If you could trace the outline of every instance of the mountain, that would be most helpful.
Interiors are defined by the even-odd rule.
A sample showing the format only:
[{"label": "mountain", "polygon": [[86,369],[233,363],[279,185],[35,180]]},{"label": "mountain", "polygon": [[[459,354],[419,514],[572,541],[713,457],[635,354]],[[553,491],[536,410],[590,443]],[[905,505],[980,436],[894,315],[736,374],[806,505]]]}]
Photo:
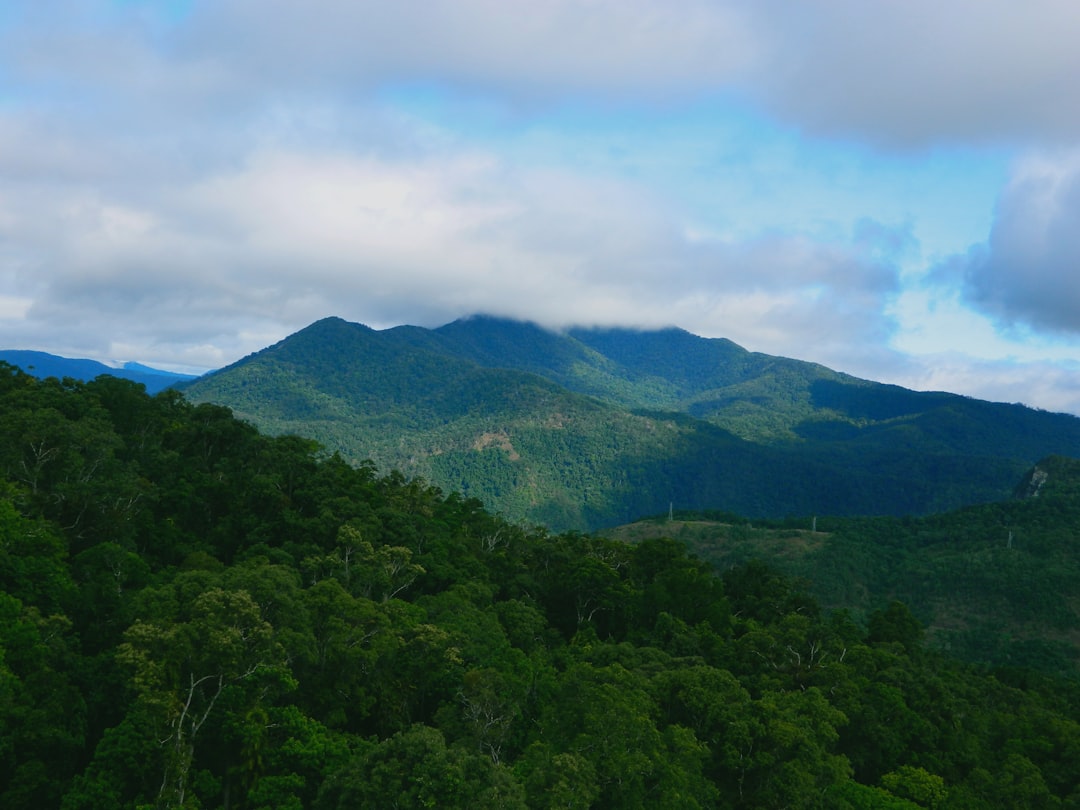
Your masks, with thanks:
[{"label": "mountain", "polygon": [[823,514],[924,514],[1008,497],[1021,476],[1039,459],[1052,454],[1080,455],[1080,418],[942,393],[922,393],[854,378],[815,364],[750,352],[727,340],[700,338],[681,330],[578,329],[556,334],[533,324],[476,316],[432,330],[406,326],[380,331],[336,318],[322,320],[270,347],[187,385],[185,394],[194,401],[223,404],[264,431],[309,436],[354,463],[366,460],[477,498],[512,519],[541,522],[556,528],[593,529],[668,510],[718,508],[756,517]]},{"label": "mountain", "polygon": [[427,348],[465,358],[489,367],[515,368],[542,376],[574,392],[590,395],[621,406],[675,411],[706,418],[745,438],[794,438],[789,426],[808,412],[806,395],[793,404],[774,394],[778,385],[785,392],[804,389],[817,380],[837,382],[855,380],[819,365],[749,352],[726,339],[704,339],[679,329],[644,331],[624,329],[575,329],[560,335],[535,325],[476,315],[433,330],[400,327],[401,335]]},{"label": "mountain", "polygon": [[66,358],[42,352],[25,350],[0,350],[0,361],[20,368],[33,376],[40,378],[55,377],[61,379],[68,377],[83,381],[89,381],[101,375],[106,374],[140,383],[152,394],[174,385],[196,379],[196,375],[182,374],[156,369],[137,363],[129,362],[120,367],[114,367],[94,360]]}]

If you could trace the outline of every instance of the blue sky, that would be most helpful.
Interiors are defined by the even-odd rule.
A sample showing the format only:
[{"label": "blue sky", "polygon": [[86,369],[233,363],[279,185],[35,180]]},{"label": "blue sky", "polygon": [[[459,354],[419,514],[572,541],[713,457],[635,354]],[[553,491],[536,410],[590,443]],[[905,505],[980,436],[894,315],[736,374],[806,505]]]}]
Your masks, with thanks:
[{"label": "blue sky", "polygon": [[399,0],[184,0],[13,0],[0,9],[0,345],[194,370],[222,366],[330,314],[381,328],[403,323],[433,326],[477,312],[529,319],[556,328],[579,324],[682,327],[699,335],[729,338],[752,350],[812,360],[862,377],[1080,413],[1080,106],[1080,6],[1063,0],[908,2],[745,0]]}]

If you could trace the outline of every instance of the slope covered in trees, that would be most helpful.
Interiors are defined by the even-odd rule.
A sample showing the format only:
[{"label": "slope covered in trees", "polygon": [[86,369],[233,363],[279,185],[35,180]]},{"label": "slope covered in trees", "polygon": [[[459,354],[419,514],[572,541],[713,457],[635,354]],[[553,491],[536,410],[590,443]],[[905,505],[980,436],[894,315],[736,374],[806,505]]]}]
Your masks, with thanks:
[{"label": "slope covered in trees", "polygon": [[630,542],[672,536],[720,570],[755,559],[767,559],[783,573],[807,582],[810,593],[825,607],[844,607],[863,620],[885,600],[895,599],[912,606],[913,613],[927,627],[929,643],[971,661],[1000,666],[1018,665],[1080,677],[1080,605],[1075,596],[1080,578],[1080,461],[1052,456],[1032,468],[1012,499],[924,517],[812,518],[749,522],[735,515],[680,512],[641,521],[604,532],[605,536]]},{"label": "slope covered in trees", "polygon": [[655,538],[633,546],[595,536],[522,529],[487,513],[479,502],[367,466],[354,467],[297,437],[267,438],[217,405],[192,405],[172,391],[149,397],[137,385],[105,376],[87,384],[35,379],[3,367],[0,386],[0,805],[6,808],[558,808],[1074,808],[1080,800],[1080,692],[1075,681],[1018,669],[982,671],[954,662],[924,647],[919,623],[901,603],[879,605],[863,624],[822,608],[799,587],[758,562],[730,568],[720,577],[673,539]]},{"label": "slope covered in trees", "polygon": [[432,330],[404,326],[379,332],[337,319],[326,319],[187,388],[192,401],[223,404],[267,433],[294,433],[313,438],[355,464],[370,459],[381,469],[398,469],[476,498],[508,518],[579,530],[611,526],[676,505],[684,509],[722,508],[758,518],[795,514],[923,514],[1003,498],[1034,461],[1052,453],[1080,455],[1080,418],[941,394],[926,394],[851,378],[813,364],[748,352],[729,341],[702,339],[681,331],[577,330],[558,335],[530,324],[476,317]]}]

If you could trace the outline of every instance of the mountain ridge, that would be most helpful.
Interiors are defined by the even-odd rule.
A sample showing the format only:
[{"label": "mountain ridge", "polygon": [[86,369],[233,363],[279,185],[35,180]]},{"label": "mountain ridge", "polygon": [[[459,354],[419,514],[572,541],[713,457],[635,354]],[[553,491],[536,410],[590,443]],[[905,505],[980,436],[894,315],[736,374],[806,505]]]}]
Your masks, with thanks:
[{"label": "mountain ridge", "polygon": [[154,368],[138,363],[128,362],[118,366],[113,366],[94,360],[79,358],[68,358],[44,352],[31,350],[10,350],[0,350],[0,361],[20,368],[32,376],[40,378],[53,377],[60,379],[68,377],[85,382],[106,374],[144,384],[149,393],[156,393],[166,388],[196,379],[197,375],[179,373]]},{"label": "mountain ridge", "polygon": [[1080,418],[941,392],[919,392],[852,377],[816,364],[750,352],[725,339],[699,338],[681,330],[572,329],[557,333],[527,322],[478,316],[431,329],[403,326],[379,331],[338,318],[321,319],[284,340],[184,387],[189,398],[226,405],[265,431],[306,435],[353,462],[366,460],[477,498],[514,519],[552,523],[553,527],[591,529],[662,510],[671,502],[683,508],[721,508],[752,516],[774,517],[790,514],[921,514],[1009,496],[1021,476],[1038,460],[1051,454],[1080,455]]}]

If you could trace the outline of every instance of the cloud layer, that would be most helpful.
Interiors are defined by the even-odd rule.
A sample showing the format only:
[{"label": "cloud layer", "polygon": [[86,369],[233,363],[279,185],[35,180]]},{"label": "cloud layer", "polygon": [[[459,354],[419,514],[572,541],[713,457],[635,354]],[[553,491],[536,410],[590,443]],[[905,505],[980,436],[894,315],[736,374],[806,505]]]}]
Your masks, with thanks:
[{"label": "cloud layer", "polygon": [[[224,0],[163,3],[146,0],[21,0],[0,17],[0,285],[0,343],[72,354],[208,367],[224,364],[331,313],[380,327],[405,322],[433,325],[479,311],[550,323],[679,325],[701,334],[727,336],[753,349],[813,359],[866,376],[918,379],[969,392],[992,391],[1001,368],[944,363],[956,385],[893,348],[904,289],[940,256],[921,256],[922,245],[946,242],[929,166],[1015,161],[984,242],[950,244],[957,257],[927,278],[1012,330],[1074,336],[1080,329],[1080,287],[1069,282],[1080,248],[1071,224],[1080,212],[1080,110],[1070,90],[1080,78],[1080,13],[1071,2],[982,0],[880,4],[833,0],[802,6],[771,0],[539,0],[524,7],[494,0],[310,0]],[[909,165],[920,183],[891,189]],[[650,138],[622,138],[621,126],[645,128]],[[703,122],[690,149],[678,134]],[[792,173],[801,163],[814,163],[801,179]]]},{"label": "cloud layer", "polygon": [[111,199],[69,188],[38,206],[9,208],[6,226],[33,256],[14,273],[31,300],[28,323],[72,325],[71,343],[86,329],[127,342],[160,341],[170,346],[213,324],[248,324],[255,333],[274,322],[292,330],[331,312],[382,326],[405,321],[435,325],[470,313],[485,312],[532,319],[554,326],[588,323],[662,326],[676,323],[706,334],[724,334],[771,351],[783,351],[795,335],[824,354],[847,353],[846,347],[882,343],[881,308],[896,286],[895,269],[873,255],[874,244],[822,245],[781,235],[741,244],[689,239],[657,201],[630,182],[512,166],[484,153],[441,153],[424,160],[278,150],[255,152],[241,167],[176,188],[144,189],[138,200],[118,193]]},{"label": "cloud layer", "polygon": [[810,4],[793,4],[778,1],[755,4],[755,17],[768,57],[757,66],[750,92],[764,97],[778,112],[808,132],[870,140],[880,145],[910,148],[947,144],[1042,143],[1074,143],[1080,134],[1080,107],[1072,101],[1074,83],[1080,72],[1080,52],[1074,45],[1080,35],[1080,7],[1068,0],[1038,0],[1019,6],[1009,0],[907,0],[901,3],[868,3],[857,0],[831,0]]}]

